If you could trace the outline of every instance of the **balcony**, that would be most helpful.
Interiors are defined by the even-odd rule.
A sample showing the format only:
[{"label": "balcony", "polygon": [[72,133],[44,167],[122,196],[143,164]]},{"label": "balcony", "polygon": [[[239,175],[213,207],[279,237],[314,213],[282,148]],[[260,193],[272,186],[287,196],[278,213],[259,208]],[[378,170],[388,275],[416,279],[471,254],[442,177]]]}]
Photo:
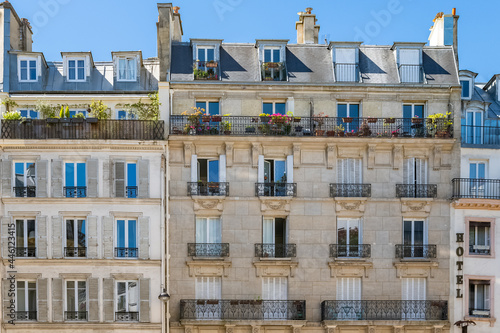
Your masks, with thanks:
[{"label": "balcony", "polygon": [[255,257],[264,258],[292,258],[296,257],[296,244],[270,244],[260,243],[255,245]]},{"label": "balcony", "polygon": [[87,321],[87,311],[65,311],[64,316],[65,314],[65,321]]},{"label": "balcony", "polygon": [[65,247],[64,249],[64,253],[65,257],[86,257],[86,247]]},{"label": "balcony", "polygon": [[137,198],[138,196],[138,186],[127,186],[126,188],[126,192],[127,198]]},{"label": "balcony", "polygon": [[371,197],[371,184],[351,184],[331,183],[330,186],[330,196],[333,197]]},{"label": "balcony", "polygon": [[85,186],[68,186],[64,187],[64,194],[66,198],[85,198],[86,196],[87,187]]},{"label": "balcony", "polygon": [[35,119],[24,122],[17,120],[1,120],[1,139],[25,139],[29,140],[52,139],[79,140],[153,140],[164,140],[164,122],[152,120],[99,120],[96,122],[92,122],[87,119],[66,119],[70,122],[62,121],[55,119]]},{"label": "balcony", "polygon": [[[348,138],[422,138],[436,138],[447,139],[453,137],[452,127],[446,125],[447,119],[416,118],[370,118],[332,117],[296,117],[288,116],[274,117],[228,116],[194,117],[186,115],[170,115],[170,135],[241,136],[271,136],[302,137],[306,136]],[[225,130],[221,130],[223,122]]]},{"label": "balcony", "polygon": [[15,197],[36,197],[36,186],[28,186],[26,187],[13,187]]},{"label": "balcony", "polygon": [[219,80],[218,62],[212,60],[210,61],[194,61],[193,67],[193,71],[194,79],[197,80]]},{"label": "balcony", "polygon": [[139,321],[139,312],[115,312],[115,320],[118,321],[136,322]]},{"label": "balcony", "polygon": [[16,247],[16,257],[20,258],[27,257],[36,257],[36,247]]},{"label": "balcony", "polygon": [[16,311],[15,314],[16,315],[15,320],[18,321],[36,321],[37,319],[37,311]]},{"label": "balcony", "polygon": [[456,178],[452,180],[453,195],[453,199],[469,198],[470,199],[493,199],[500,200],[500,179],[487,179],[465,178]]},{"label": "balcony", "polygon": [[335,78],[337,82],[360,82],[360,73],[358,64],[352,63],[335,63]]},{"label": "balcony", "polygon": [[306,320],[306,302],[302,300],[229,300],[203,300],[185,299],[180,301],[180,318],[186,320],[186,319],[197,320],[213,319],[224,320]]},{"label": "balcony", "polygon": [[322,321],[329,320],[399,320],[436,320],[443,321],[448,320],[448,301],[429,301],[421,300],[409,301],[399,300],[366,300],[338,301],[328,300],[321,303],[321,311]]},{"label": "balcony", "polygon": [[115,257],[120,258],[137,258],[138,256],[138,248],[133,248],[119,247],[115,247]]},{"label": "balcony", "polygon": [[424,82],[423,78],[423,74],[424,74],[422,65],[400,65],[399,68],[399,74],[401,83],[422,83]]},{"label": "balcony", "polygon": [[297,196],[297,183],[287,183],[271,182],[266,183],[255,183],[255,190],[256,196],[278,197],[282,197],[286,196],[295,197]]},{"label": "balcony", "polygon": [[261,68],[262,80],[265,81],[287,81],[287,75],[286,66],[284,62],[262,62],[261,64]]},{"label": "balcony", "polygon": [[214,257],[212,258],[229,257],[229,243],[188,243],[188,256],[201,257]]},{"label": "balcony", "polygon": [[422,259],[431,259],[436,258],[437,254],[437,245],[408,245],[396,244],[396,258],[405,259],[411,258]]},{"label": "balcony", "polygon": [[462,146],[466,147],[470,146],[473,147],[478,145],[481,146],[494,146],[498,148],[500,145],[500,127],[496,126],[481,126],[465,125],[461,125],[461,131],[462,135],[461,142]]},{"label": "balcony", "polygon": [[437,195],[437,184],[396,184],[396,197],[401,198],[435,198]]},{"label": "balcony", "polygon": [[371,245],[369,244],[350,245],[330,244],[330,258],[369,258],[371,257]]},{"label": "balcony", "polygon": [[204,182],[200,181],[198,182],[188,182],[187,192],[191,196],[229,196],[229,182]]}]

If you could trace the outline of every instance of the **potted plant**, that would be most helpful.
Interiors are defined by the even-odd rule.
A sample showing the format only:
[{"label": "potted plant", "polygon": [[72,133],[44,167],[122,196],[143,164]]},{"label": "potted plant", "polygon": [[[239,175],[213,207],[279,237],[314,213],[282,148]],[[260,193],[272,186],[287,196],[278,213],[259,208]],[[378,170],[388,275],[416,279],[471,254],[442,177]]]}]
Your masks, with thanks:
[{"label": "potted plant", "polygon": [[1,103],[5,106],[7,112],[9,112],[13,110],[18,104],[13,100],[8,97],[7,97],[3,99]]},{"label": "potted plant", "polygon": [[209,115],[203,115],[202,117],[202,121],[205,122],[210,122],[211,120],[211,116]]},{"label": "potted plant", "polygon": [[22,114],[18,111],[7,111],[2,114],[3,118],[3,119],[8,120],[21,120],[24,118],[20,115]]},{"label": "potted plant", "polygon": [[296,122],[300,122],[301,121],[301,117],[299,117],[295,116],[294,118],[293,116],[293,121]]},{"label": "potted plant", "polygon": [[374,118],[368,117],[368,123],[375,123],[379,120],[376,118]]},{"label": "potted plant", "polygon": [[[230,135],[231,133],[231,129],[232,125],[230,121],[228,120],[222,120],[220,123],[220,127],[224,134],[226,135]],[[230,116],[230,114],[226,114],[228,115],[223,115],[226,116]]]},{"label": "potted plant", "polygon": [[255,133],[255,126],[246,126],[245,131],[247,133]]},{"label": "potted plant", "polygon": [[345,133],[344,132],[345,129],[341,123],[340,125],[336,126],[335,125],[335,130],[337,134],[339,137],[343,137]]},{"label": "potted plant", "polygon": [[221,117],[220,115],[212,115],[211,117],[211,121],[214,122],[220,122],[222,118]]},{"label": "potted plant", "polygon": [[66,106],[66,108],[63,106],[62,105],[60,110],[59,117],[61,123],[66,123],[66,124],[70,122],[70,117],[69,106]]},{"label": "potted plant", "polygon": [[[90,110],[89,114],[94,118],[98,119],[99,120],[105,120],[110,118],[110,113],[107,106],[101,100],[97,101],[94,101],[94,99],[92,99],[92,103],[90,105]],[[89,122],[88,120],[91,118],[87,118],[87,122]]]},{"label": "potted plant", "polygon": [[385,124],[390,124],[395,123],[395,118],[391,117],[389,118],[385,118],[384,121]]},{"label": "potted plant", "polygon": [[84,123],[82,122],[86,119],[84,114],[82,113],[78,113],[74,115],[71,119],[72,122],[77,123]]},{"label": "potted plant", "polygon": [[44,100],[39,99],[41,100],[37,100],[35,107],[35,110],[39,112],[42,116],[43,118],[47,119],[47,123],[54,123],[59,122],[59,120],[56,116],[56,108],[50,105],[50,103]]},{"label": "potted plant", "polygon": [[362,136],[370,136],[372,132],[368,124],[366,118],[361,125],[359,131],[359,135]]},{"label": "potted plant", "polygon": [[263,123],[269,123],[270,119],[271,119],[270,115],[265,113],[262,113],[258,116],[260,117],[260,121]]},{"label": "potted plant", "polygon": [[417,124],[421,124],[423,121],[423,119],[418,117],[419,116],[416,116],[411,119],[412,123]]},{"label": "potted plant", "polygon": [[326,115],[322,112],[319,113],[313,116],[313,119],[316,123],[317,127],[318,127],[315,131],[316,136],[323,136],[325,131],[322,128],[323,125],[325,120],[328,116]]},{"label": "potted plant", "polygon": [[211,61],[206,62],[206,64],[205,64],[207,68],[214,68],[218,67],[218,63],[213,60],[209,60]]}]

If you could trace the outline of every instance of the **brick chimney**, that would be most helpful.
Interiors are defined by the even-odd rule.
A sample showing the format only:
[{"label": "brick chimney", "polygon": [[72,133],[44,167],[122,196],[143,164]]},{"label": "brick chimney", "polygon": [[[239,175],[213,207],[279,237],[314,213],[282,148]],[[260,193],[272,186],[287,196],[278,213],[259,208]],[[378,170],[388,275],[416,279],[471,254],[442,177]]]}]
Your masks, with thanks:
[{"label": "brick chimney", "polygon": [[158,56],[160,64],[160,81],[167,81],[167,73],[170,69],[171,57],[171,45],[172,41],[182,41],[182,36],[183,34],[181,21],[179,11],[180,7],[172,7],[172,3],[158,3],[157,6],[159,15],[157,25],[157,42]]},{"label": "brick chimney", "polygon": [[430,30],[431,31],[428,39],[430,46],[445,46],[449,45],[453,47],[457,64],[458,66],[458,21],[459,17],[456,13],[456,8],[453,7],[452,14],[445,14],[441,12],[437,14],[433,21],[434,23]]},{"label": "brick chimney", "polygon": [[319,25],[316,25],[316,15],[311,13],[312,8],[306,8],[306,12],[298,12],[299,20],[296,24],[297,36],[297,44],[318,44],[318,38],[320,27]]}]

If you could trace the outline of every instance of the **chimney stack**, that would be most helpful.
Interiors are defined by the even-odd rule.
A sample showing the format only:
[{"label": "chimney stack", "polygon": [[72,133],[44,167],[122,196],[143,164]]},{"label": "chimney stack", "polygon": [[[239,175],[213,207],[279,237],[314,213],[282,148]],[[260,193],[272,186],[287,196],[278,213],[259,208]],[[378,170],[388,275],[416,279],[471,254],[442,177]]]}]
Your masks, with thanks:
[{"label": "chimney stack", "polygon": [[170,69],[171,55],[171,47],[172,41],[182,41],[182,36],[183,34],[181,21],[179,11],[180,7],[172,7],[172,3],[157,3],[158,10],[157,35],[157,40],[158,56],[160,64],[160,81],[167,81],[167,73]]},{"label": "chimney stack", "polygon": [[458,21],[459,17],[456,13],[456,8],[452,8],[452,14],[445,14],[441,12],[437,14],[433,21],[434,23],[430,30],[431,32],[429,36],[429,46],[442,46],[449,45],[453,46],[454,51],[457,64],[458,66]]},{"label": "chimney stack", "polygon": [[298,12],[299,20],[296,24],[297,36],[297,44],[318,44],[318,38],[320,27],[319,25],[316,25],[316,15],[311,13],[313,8],[308,7],[304,12]]}]

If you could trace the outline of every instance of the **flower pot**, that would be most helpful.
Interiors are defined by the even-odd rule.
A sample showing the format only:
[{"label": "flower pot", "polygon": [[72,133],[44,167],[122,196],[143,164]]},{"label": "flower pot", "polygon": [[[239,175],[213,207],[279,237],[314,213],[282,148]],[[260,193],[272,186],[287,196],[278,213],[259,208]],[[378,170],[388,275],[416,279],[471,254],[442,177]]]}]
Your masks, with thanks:
[{"label": "flower pot", "polygon": [[67,123],[65,124],[70,123],[70,118],[61,118],[58,120],[62,123]]},{"label": "flower pot", "polygon": [[204,116],[202,116],[202,121],[205,122],[209,122],[211,121],[211,117],[209,114],[208,116],[206,115]]},{"label": "flower pot", "polygon": [[343,117],[342,120],[344,123],[352,123],[353,119],[354,118],[348,117]]},{"label": "flower pot", "polygon": [[276,118],[272,121],[274,121],[274,123],[284,123],[285,121],[285,119],[283,118]]},{"label": "flower pot", "polygon": [[84,122],[84,118],[71,118],[71,122],[74,123],[82,123]]},{"label": "flower pot", "polygon": [[224,130],[226,131],[223,131],[225,135],[230,135],[231,133],[232,132],[228,130]]},{"label": "flower pot", "polygon": [[206,65],[207,68],[217,68],[218,66],[219,65],[215,62],[207,62]]},{"label": "flower pot", "polygon": [[98,122],[98,118],[86,118],[86,122],[89,123],[94,124]]},{"label": "flower pot", "polygon": [[389,124],[391,123],[395,123],[395,119],[393,118],[385,118],[384,122]]},{"label": "flower pot", "polygon": [[279,63],[275,62],[268,62],[270,63],[266,63],[267,68],[277,68],[279,67]]},{"label": "flower pot", "polygon": [[368,118],[368,123],[375,123],[379,120],[377,118]]},{"label": "flower pot", "polygon": [[412,118],[412,123],[417,124],[421,124],[423,121],[423,119],[421,118]]},{"label": "flower pot", "polygon": [[326,134],[327,136],[331,137],[335,136],[335,131],[327,131]]},{"label": "flower pot", "polygon": [[246,129],[245,127],[245,132],[248,133],[255,133],[255,127],[247,127]]},{"label": "flower pot", "polygon": [[300,122],[301,121],[301,117],[294,117],[293,120],[295,122]]},{"label": "flower pot", "polygon": [[317,129],[319,130],[315,130],[315,135],[318,136],[324,136],[325,130],[321,130]]},{"label": "flower pot", "polygon": [[392,133],[392,137],[398,137],[399,135],[399,133]]},{"label": "flower pot", "polygon": [[270,119],[270,116],[260,116],[260,121],[263,123],[268,123]]},{"label": "flower pot", "polygon": [[54,123],[59,123],[59,120],[61,119],[57,118],[48,118],[46,119],[47,123],[51,124]]},{"label": "flower pot", "polygon": [[341,131],[338,131],[337,134],[339,137],[344,137],[345,136],[345,132]]},{"label": "flower pot", "polygon": [[211,116],[211,121],[216,122],[220,122],[222,118],[220,117],[222,116]]}]

